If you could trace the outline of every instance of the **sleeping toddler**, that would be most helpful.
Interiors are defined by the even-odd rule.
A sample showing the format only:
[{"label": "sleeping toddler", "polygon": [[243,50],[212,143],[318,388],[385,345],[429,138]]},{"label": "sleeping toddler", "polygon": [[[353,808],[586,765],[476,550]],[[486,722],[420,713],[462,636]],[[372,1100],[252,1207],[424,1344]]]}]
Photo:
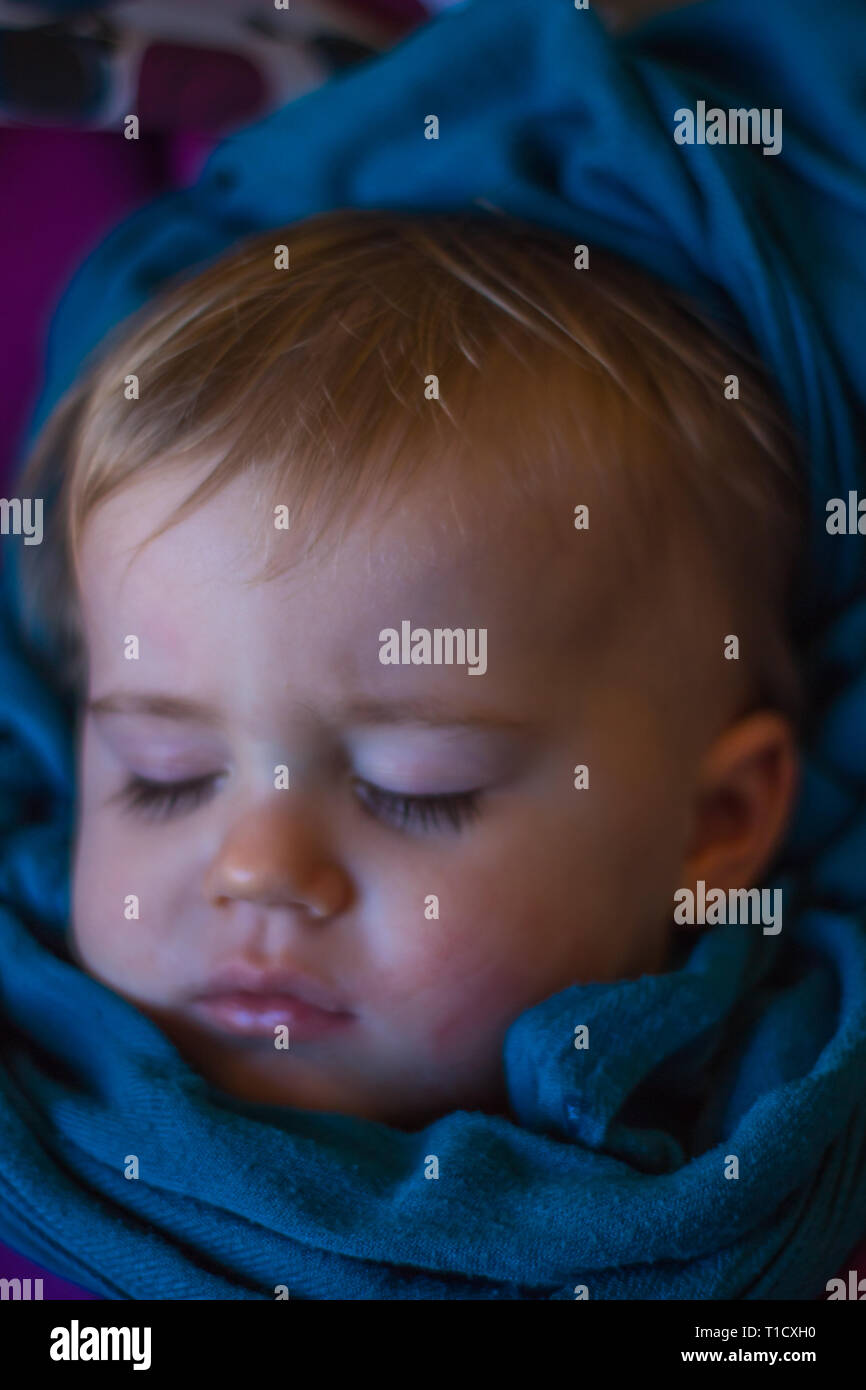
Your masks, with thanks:
[{"label": "sleeping toddler", "polygon": [[76,963],[151,1018],[214,1088],[246,1102],[362,1116],[411,1132],[456,1109],[510,1115],[502,1049],[509,1026],[529,1007],[572,985],[665,973],[708,925],[674,919],[686,891],[719,896],[760,885],[772,868],[793,808],[802,689],[789,618],[803,522],[796,444],[757,362],[678,296],[623,262],[506,215],[337,211],[248,238],[197,274],[176,279],[109,339],[53,415],[19,485],[23,495],[55,497],[43,542],[21,555],[28,621],[47,634],[57,673],[78,711],[78,777],[71,934]]}]

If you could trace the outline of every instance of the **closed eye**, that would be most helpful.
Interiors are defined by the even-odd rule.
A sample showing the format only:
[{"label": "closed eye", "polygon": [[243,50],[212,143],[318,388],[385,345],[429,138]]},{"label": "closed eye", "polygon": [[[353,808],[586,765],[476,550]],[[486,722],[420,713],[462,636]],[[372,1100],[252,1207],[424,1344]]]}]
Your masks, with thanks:
[{"label": "closed eye", "polygon": [[116,798],[129,810],[146,818],[159,820],[190,812],[198,807],[211,793],[214,783],[221,774],[211,774],[179,782],[156,782],[134,775],[127,781]]},{"label": "closed eye", "polygon": [[[356,778],[354,782],[362,808],[370,815],[401,830],[418,829],[425,833],[446,828],[459,831],[479,814],[480,791],[431,795],[415,795],[391,791]],[[178,782],[157,782],[135,775],[129,778],[116,797],[127,810],[146,819],[161,820],[190,813],[208,800],[222,772]]]},{"label": "closed eye", "polygon": [[361,805],[369,814],[394,825],[399,829],[418,828],[425,832],[438,830],[445,826],[459,832],[467,822],[477,817],[479,812],[478,803],[481,794],[479,790],[457,793],[421,796],[389,791],[359,779],[355,779]]}]

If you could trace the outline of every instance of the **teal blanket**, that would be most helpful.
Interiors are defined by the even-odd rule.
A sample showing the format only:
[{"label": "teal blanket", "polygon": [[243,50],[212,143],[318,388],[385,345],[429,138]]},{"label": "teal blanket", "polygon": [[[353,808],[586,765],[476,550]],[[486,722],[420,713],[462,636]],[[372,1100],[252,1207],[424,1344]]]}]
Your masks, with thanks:
[{"label": "teal blanket", "polygon": [[[0,1240],[111,1299],[273,1299],[281,1286],[302,1299],[807,1299],[818,1295],[866,1230],[866,541],[826,530],[827,501],[866,487],[866,280],[862,274],[866,229],[866,11],[860,1],[706,0],[616,40],[568,0],[474,0],[424,27],[398,46],[223,143],[193,189],[167,196],[127,220],[83,264],[52,323],[47,379],[34,431],[102,336],[176,271],[195,268],[245,234],[339,205],[440,209],[491,205],[618,251],[688,293],[756,343],[808,444],[812,519],[799,614],[812,709],[798,814],[771,883],[785,888],[786,924],[777,937],[744,925],[701,929],[662,976],[567,988],[515,1019],[504,1042],[511,1120],[459,1110],[412,1134],[349,1116],[242,1104],[209,1087],[146,1016],[75,966],[66,949],[74,778],[71,718],[38,655],[20,642],[14,550],[4,569],[0,693]],[[697,104],[782,109],[783,149],[676,144],[674,112]],[[423,143],[418,134],[431,111],[449,137]],[[576,1025],[589,1025],[593,1047],[574,1048]],[[141,1179],[124,1178],[125,1155],[139,1156]]]}]

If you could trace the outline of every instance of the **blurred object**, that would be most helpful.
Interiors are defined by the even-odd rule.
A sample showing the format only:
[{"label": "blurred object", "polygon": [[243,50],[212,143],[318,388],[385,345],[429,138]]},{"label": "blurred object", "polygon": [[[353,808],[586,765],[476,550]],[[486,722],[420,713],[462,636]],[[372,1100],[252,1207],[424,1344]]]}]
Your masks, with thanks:
[{"label": "blurred object", "polygon": [[132,143],[111,132],[84,132],[62,129],[0,129],[0,183],[8,211],[0,223],[0,263],[2,267],[3,331],[0,342],[0,495],[5,495],[4,479],[16,452],[20,432],[41,380],[48,327],[55,301],[77,265],[113,224],[169,187],[166,166],[172,140],[150,135]]},{"label": "blurred object", "polygon": [[614,32],[635,27],[659,14],[678,9],[695,2],[695,0],[592,0],[608,28]]},{"label": "blurred object", "polygon": [[[0,2],[0,185],[13,212],[0,221],[4,331],[0,341],[0,494],[19,448],[21,431],[40,388],[48,326],[57,298],[76,267],[113,224],[164,191],[193,184],[218,138],[398,39],[427,16],[419,0],[343,0],[339,3],[292,0],[290,11],[277,11],[271,0],[183,0],[176,5],[88,0],[56,0],[50,4]],[[140,139],[124,140],[122,117],[139,115]]]},{"label": "blurred object", "polygon": [[223,133],[317,86],[334,73],[371,56],[391,44],[405,28],[368,6],[327,0],[292,0],[289,10],[253,0],[184,0],[183,6],[160,0],[132,0],[81,7],[11,3],[0,3],[0,121],[8,125],[70,125],[89,130],[122,130],[126,116],[136,115],[149,132],[181,128]]}]

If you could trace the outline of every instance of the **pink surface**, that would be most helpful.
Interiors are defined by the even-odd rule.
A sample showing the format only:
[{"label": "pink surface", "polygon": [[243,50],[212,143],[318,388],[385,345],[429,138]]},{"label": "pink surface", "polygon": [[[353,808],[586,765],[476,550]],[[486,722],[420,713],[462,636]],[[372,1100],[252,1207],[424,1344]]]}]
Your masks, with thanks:
[{"label": "pink surface", "polygon": [[[19,464],[24,433],[39,392],[45,339],[53,310],[70,277],[84,257],[123,217],[167,188],[193,182],[217,136],[182,128],[179,123],[197,113],[201,124],[228,124],[244,109],[255,105],[262,92],[254,70],[243,60],[201,51],[194,81],[185,85],[182,106],[177,82],[167,81],[170,45],[151,54],[150,77],[140,94],[154,123],[164,121],[171,133],[128,141],[119,132],[91,132],[65,127],[0,126],[0,184],[6,200],[6,216],[0,220],[0,285],[3,331],[0,340],[0,496],[8,493],[11,469]],[[420,0],[344,0],[349,6],[395,22],[396,32],[410,29],[428,15]]]},{"label": "pink surface", "polygon": [[59,129],[0,128],[0,183],[7,200],[7,216],[0,220],[0,264],[3,268],[3,330],[0,343],[0,485],[5,491],[10,467],[38,393],[46,333],[55,304],[75,268],[115,222],[156,194],[165,184],[166,173],[162,142],[154,137],[129,142],[113,132],[83,132]]}]

